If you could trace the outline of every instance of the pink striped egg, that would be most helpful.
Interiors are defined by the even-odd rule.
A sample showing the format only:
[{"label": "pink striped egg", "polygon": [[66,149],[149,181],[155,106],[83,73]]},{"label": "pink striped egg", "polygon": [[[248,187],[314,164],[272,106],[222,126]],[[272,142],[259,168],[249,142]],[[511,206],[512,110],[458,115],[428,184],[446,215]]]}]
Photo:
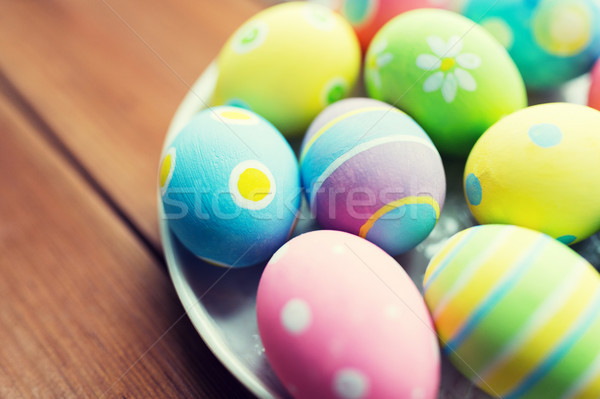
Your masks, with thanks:
[{"label": "pink striped egg", "polygon": [[300,154],[302,180],[311,210],[323,228],[349,232],[360,236],[378,245],[393,256],[412,249],[429,235],[438,220],[445,198],[445,175],[440,155],[424,130],[408,115],[389,105],[376,100],[355,98],[340,101],[325,109],[311,125],[304,139]]},{"label": "pink striped egg", "polygon": [[440,378],[440,360],[438,343],[425,303],[414,283],[396,261],[379,248],[365,240],[344,232],[322,230],[303,234],[291,240],[275,253],[266,267],[259,284],[257,298],[257,320],[266,355],[276,374],[291,394],[296,398],[345,399],[378,398],[433,399],[437,397]]}]

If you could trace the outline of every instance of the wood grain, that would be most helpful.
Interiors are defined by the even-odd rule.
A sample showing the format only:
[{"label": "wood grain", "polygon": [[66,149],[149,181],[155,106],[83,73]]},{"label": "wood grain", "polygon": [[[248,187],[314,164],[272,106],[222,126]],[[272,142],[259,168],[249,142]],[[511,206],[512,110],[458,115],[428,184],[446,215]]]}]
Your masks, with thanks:
[{"label": "wood grain", "polygon": [[188,88],[216,55],[220,47],[235,28],[265,5],[247,0],[118,0],[13,0],[1,1],[0,26],[0,68],[80,162],[108,193],[139,230],[159,249],[156,213],[156,174],[160,149],[169,121]]},{"label": "wood grain", "polygon": [[74,398],[89,397],[150,398],[197,397],[226,398],[247,397],[248,393],[210,353],[186,317],[167,276],[141,244],[78,174],[6,99],[0,86],[0,112],[2,192],[0,202],[0,398]]}]

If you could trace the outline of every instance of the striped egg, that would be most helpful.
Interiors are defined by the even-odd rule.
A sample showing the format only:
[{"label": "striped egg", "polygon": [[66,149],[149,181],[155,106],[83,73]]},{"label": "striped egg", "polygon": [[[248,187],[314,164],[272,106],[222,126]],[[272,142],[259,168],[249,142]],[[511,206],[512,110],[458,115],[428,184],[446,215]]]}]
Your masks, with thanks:
[{"label": "striped egg", "polygon": [[425,299],[431,313],[445,353],[459,370],[491,395],[505,399],[527,398],[531,399],[548,398],[580,399],[600,398],[600,276],[588,262],[568,247],[544,234],[520,227],[505,225],[482,225],[465,230],[453,236],[429,264],[424,279]]},{"label": "striped egg", "polygon": [[378,245],[392,255],[408,251],[427,237],[437,222],[445,199],[445,175],[440,155],[423,129],[410,117],[398,109],[379,101],[368,99],[347,99],[328,107],[313,123],[304,139],[301,151],[301,176],[311,210],[323,228],[349,232],[360,236]]},{"label": "striped egg", "polygon": [[163,155],[159,175],[159,184],[164,211],[170,227],[181,242],[198,257],[217,265],[239,267],[253,265],[269,258],[288,238],[294,225],[300,204],[300,183],[298,166],[295,155],[287,142],[274,126],[258,115],[250,111],[235,107],[223,106],[202,111],[177,135]]}]

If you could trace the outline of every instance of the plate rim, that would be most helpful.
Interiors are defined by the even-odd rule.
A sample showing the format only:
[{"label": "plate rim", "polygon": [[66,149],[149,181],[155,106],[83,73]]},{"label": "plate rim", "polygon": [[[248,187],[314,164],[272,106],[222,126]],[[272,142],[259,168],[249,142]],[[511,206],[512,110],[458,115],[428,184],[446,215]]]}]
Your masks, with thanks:
[{"label": "plate rim", "polygon": [[[253,394],[259,398],[272,399],[279,397],[265,385],[261,381],[229,348],[228,344],[212,326],[213,320],[197,297],[183,275],[174,254],[172,239],[162,203],[162,197],[160,188],[157,184],[157,203],[161,244],[167,264],[167,268],[178,297],[183,306],[186,313],[201,338],[213,354],[227,370]],[[175,138],[177,134],[191,119],[200,110],[207,108],[213,93],[218,75],[217,63],[213,61],[203,72],[193,85],[189,89],[183,100],[177,108],[166,134],[161,152],[161,160],[169,145]]]}]

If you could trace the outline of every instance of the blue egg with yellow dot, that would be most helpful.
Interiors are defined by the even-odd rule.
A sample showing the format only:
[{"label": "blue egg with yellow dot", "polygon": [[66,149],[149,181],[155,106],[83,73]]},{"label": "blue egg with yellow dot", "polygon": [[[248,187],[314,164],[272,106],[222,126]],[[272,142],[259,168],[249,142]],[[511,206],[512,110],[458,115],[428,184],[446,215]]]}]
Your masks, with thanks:
[{"label": "blue egg with yellow dot", "polygon": [[594,62],[600,55],[600,7],[598,1],[592,0],[467,0],[462,13],[482,25],[506,47],[519,69],[529,89],[543,89],[555,87],[590,70]]},{"label": "blue egg with yellow dot", "polygon": [[211,263],[223,266],[242,267],[259,263],[269,258],[290,236],[298,214],[301,196],[299,170],[296,158],[290,146],[278,130],[261,116],[243,108],[228,106],[219,106],[201,111],[178,134],[164,152],[159,173],[159,185],[166,218],[170,227],[179,240],[195,255]]}]

